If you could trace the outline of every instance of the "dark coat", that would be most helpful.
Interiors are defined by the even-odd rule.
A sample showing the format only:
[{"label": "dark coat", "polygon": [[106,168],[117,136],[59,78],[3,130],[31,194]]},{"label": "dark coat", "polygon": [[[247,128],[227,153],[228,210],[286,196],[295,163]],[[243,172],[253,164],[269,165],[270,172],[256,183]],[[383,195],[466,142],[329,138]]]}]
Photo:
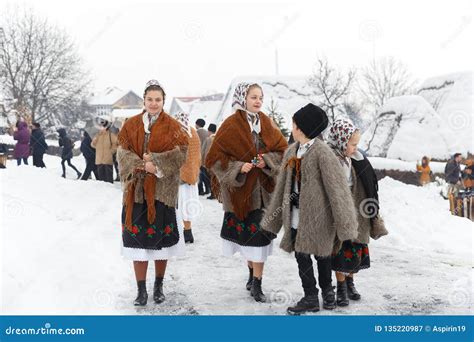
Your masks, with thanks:
[{"label": "dark coat", "polygon": [[31,135],[30,139],[30,143],[29,143],[33,153],[36,154],[45,153],[48,148],[48,146],[45,140],[44,134],[42,130],[38,128],[37,129],[33,129]]},{"label": "dark coat", "polygon": [[358,161],[352,158],[352,173],[353,185],[351,190],[354,202],[358,225],[358,235],[354,242],[368,244],[370,238],[377,239],[388,234],[383,220],[379,215],[378,192],[378,185],[375,173],[368,159]]},{"label": "dark coat", "polygon": [[461,174],[460,163],[457,163],[453,158],[448,161],[445,167],[445,178],[446,182],[451,184],[455,184],[459,181],[460,181]]},{"label": "dark coat", "polygon": [[81,143],[80,150],[87,161],[95,163],[96,154],[96,150],[91,145],[92,140],[90,136],[86,131],[84,134],[84,138]]},{"label": "dark coat", "polygon": [[72,159],[73,157],[73,151],[72,153],[73,148],[73,144],[72,140],[68,137],[66,131],[62,128],[58,130],[59,136],[59,146],[64,148],[62,150],[62,156],[61,154],[62,159]]}]

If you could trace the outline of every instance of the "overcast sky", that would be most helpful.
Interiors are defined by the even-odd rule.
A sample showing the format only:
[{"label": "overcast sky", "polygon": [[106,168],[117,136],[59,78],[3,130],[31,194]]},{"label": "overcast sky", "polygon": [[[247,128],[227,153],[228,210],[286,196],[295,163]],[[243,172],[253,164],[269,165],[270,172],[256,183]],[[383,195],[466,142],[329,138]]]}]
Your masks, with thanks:
[{"label": "overcast sky", "polygon": [[416,1],[412,0],[374,1],[232,1],[185,2],[98,0],[65,1],[47,0],[18,1],[0,0],[0,11],[22,4],[68,31],[75,40],[86,65],[92,72],[96,90],[112,85],[141,92],[148,79],[155,78],[162,82],[169,96],[185,96],[200,95],[214,91],[225,92],[232,78],[243,75],[275,75],[275,48],[278,49],[280,75],[308,75],[312,71],[317,55],[326,55],[330,62],[343,69],[352,66],[362,66],[374,57],[390,55],[404,61],[417,79],[459,71],[471,70],[474,59],[472,48],[473,43],[472,1]]}]

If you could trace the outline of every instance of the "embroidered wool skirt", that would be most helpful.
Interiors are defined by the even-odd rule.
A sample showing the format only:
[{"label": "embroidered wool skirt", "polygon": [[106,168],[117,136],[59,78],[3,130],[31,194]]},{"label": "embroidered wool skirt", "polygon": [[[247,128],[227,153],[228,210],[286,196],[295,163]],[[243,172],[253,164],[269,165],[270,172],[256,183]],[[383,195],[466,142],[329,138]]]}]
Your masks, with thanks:
[{"label": "embroidered wool skirt", "polygon": [[223,254],[226,256],[231,256],[239,252],[243,258],[249,261],[258,262],[265,262],[268,256],[272,254],[273,248],[273,240],[277,235],[262,230],[260,226],[260,222],[263,216],[263,210],[259,209],[250,212],[244,220],[240,220],[231,212],[226,212],[224,215],[223,225],[221,231],[221,237],[223,240]]},{"label": "embroidered wool skirt", "polygon": [[147,206],[145,201],[144,204],[134,203],[132,218],[132,227],[129,229],[125,227],[125,208],[122,209],[122,247],[121,252],[123,257],[128,260],[141,261],[162,260],[166,260],[174,256],[184,256],[185,250],[183,235],[183,223],[180,213],[175,211],[175,208],[169,207],[159,201],[155,201],[156,217],[154,224],[147,223]]},{"label": "embroidered wool skirt", "polygon": [[335,271],[349,274],[352,273],[357,273],[359,270],[369,268],[370,266],[370,258],[368,246],[367,244],[363,244],[352,242],[349,240],[343,242],[342,247],[338,253],[332,255],[332,269]]}]

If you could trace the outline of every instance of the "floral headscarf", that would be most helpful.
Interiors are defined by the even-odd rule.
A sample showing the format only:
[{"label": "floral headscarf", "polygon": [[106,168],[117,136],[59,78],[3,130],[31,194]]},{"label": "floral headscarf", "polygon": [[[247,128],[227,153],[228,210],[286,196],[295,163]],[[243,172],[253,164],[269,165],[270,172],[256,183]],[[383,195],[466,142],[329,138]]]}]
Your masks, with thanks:
[{"label": "floral headscarf", "polygon": [[183,129],[188,135],[190,137],[192,136],[191,127],[189,123],[189,114],[184,112],[179,112],[175,115],[175,119],[181,124]]},{"label": "floral headscarf", "polygon": [[232,104],[232,109],[236,111],[241,110],[247,113],[247,116],[251,130],[259,134],[261,129],[260,124],[260,119],[258,113],[253,113],[246,110],[246,98],[250,87],[254,85],[259,85],[256,83],[241,82],[237,84],[234,92]]},{"label": "floral headscarf", "polygon": [[332,149],[336,151],[337,155],[347,163],[348,163],[348,159],[345,154],[347,147],[348,142],[354,133],[358,130],[350,121],[343,119],[337,119],[331,126],[329,132],[327,143]]}]

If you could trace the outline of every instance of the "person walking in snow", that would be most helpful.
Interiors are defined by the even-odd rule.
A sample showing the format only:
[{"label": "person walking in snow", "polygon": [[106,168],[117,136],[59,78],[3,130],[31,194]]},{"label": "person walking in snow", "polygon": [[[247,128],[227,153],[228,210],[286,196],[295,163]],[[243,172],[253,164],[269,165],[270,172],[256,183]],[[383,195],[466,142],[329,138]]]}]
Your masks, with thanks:
[{"label": "person walking in snow", "polygon": [[44,168],[46,167],[43,160],[43,157],[48,148],[48,146],[45,140],[44,134],[41,128],[40,124],[35,122],[32,126],[33,126],[30,139],[30,146],[33,156],[33,165],[37,167]]},{"label": "person walking in snow", "polygon": [[14,148],[14,157],[17,161],[17,165],[20,166],[22,161],[26,165],[28,165],[28,160],[30,148],[29,149],[30,136],[30,132],[28,128],[28,124],[24,121],[18,121],[14,130],[13,137],[17,142]]},{"label": "person walking in snow", "polygon": [[448,184],[448,197],[450,193],[456,198],[458,193],[462,186],[461,181],[461,167],[460,167],[462,159],[462,153],[455,153],[451,159],[447,163],[445,167],[445,179]]},{"label": "person walking in snow", "polygon": [[166,94],[159,82],[151,79],[146,85],[144,92],[144,111],[125,122],[118,136],[119,145],[117,155],[123,192],[122,224],[122,257],[133,261],[138,290],[134,305],[142,306],[147,304],[146,276],[149,261],[155,261],[155,277],[153,297],[155,303],[161,303],[166,299],[163,290],[163,281],[168,261],[171,257],[183,255],[185,251],[182,219],[176,209],[180,177],[179,171],[186,160],[188,136],[183,130],[181,124],[163,111]]},{"label": "person walking in snow", "polygon": [[92,141],[91,145],[96,151],[96,161],[98,180],[106,182],[113,183],[114,180],[113,175],[113,156],[117,150],[117,135],[110,131],[111,123],[110,117],[108,120],[102,120],[102,126],[99,131],[95,136]]},{"label": "person walking in snow", "polygon": [[332,269],[336,271],[337,287],[337,306],[349,306],[349,299],[358,301],[361,297],[354,284],[354,273],[370,267],[370,259],[368,245],[370,237],[377,239],[388,234],[383,221],[379,214],[378,185],[376,174],[369,161],[357,148],[361,135],[359,130],[348,120],[338,119],[331,126],[328,137],[328,145],[332,148],[342,167],[346,179],[346,183],[350,189],[355,207],[358,225],[357,232],[357,238],[353,239],[341,240],[342,246],[332,257]]},{"label": "person walking in snow", "polygon": [[423,186],[431,182],[431,177],[432,173],[431,169],[429,165],[430,159],[426,156],[424,156],[421,161],[421,165],[417,163],[416,167],[417,171],[419,174],[419,184]]},{"label": "person walking in snow", "polygon": [[63,173],[61,177],[66,178],[66,172],[65,163],[67,162],[68,166],[72,168],[77,174],[77,180],[82,176],[82,173],[70,162],[73,157],[73,151],[74,145],[71,139],[67,135],[66,131],[63,127],[57,130],[59,137],[59,142],[58,140],[59,145],[62,149],[61,157],[62,159],[61,164]]},{"label": "person walking in snow", "polygon": [[85,159],[86,163],[86,168],[80,180],[88,180],[92,172],[93,172],[96,179],[98,179],[97,169],[96,164],[96,149],[91,146],[92,140],[88,132],[84,130],[83,134],[83,138],[81,144],[80,149]]},{"label": "person walking in snow", "polygon": [[[214,139],[217,128],[215,124],[209,124],[208,129],[209,136],[206,139],[202,145],[201,150],[201,161],[205,161],[211,146]],[[212,188],[212,186],[210,186],[210,192],[211,190],[210,196],[207,197],[207,199],[214,199],[216,198]],[[211,175],[210,171],[206,169],[207,174],[210,180],[211,176]]]},{"label": "person walking in snow", "polygon": [[468,191],[472,191],[474,187],[474,160],[472,159],[468,159],[465,163],[466,166],[462,173],[463,184],[465,189]]},{"label": "person walking in snow", "polygon": [[[116,150],[115,151],[112,157],[113,157],[113,164],[116,175],[116,176],[114,179],[114,181],[120,181],[120,179],[118,167],[117,155]],[[113,125],[110,127],[110,131],[117,136],[120,130],[120,129]]]},{"label": "person walking in snow", "polygon": [[280,246],[285,251],[289,253],[294,252],[304,293],[303,297],[295,305],[288,308],[287,312],[292,315],[320,311],[317,284],[313,268],[312,255],[317,262],[319,286],[322,291],[323,308],[329,310],[335,309],[336,303],[335,295],[332,283],[331,256],[334,250],[339,250],[340,244],[335,244],[335,240],[344,241],[357,238],[357,220],[354,205],[344,173],[337,158],[328,146],[320,137],[328,125],[328,119],[324,110],[312,104],[308,104],[293,115],[293,124],[292,135],[295,141],[288,149],[284,156],[273,197],[262,221],[262,228],[276,234],[284,227],[284,233]]},{"label": "person walking in snow", "polygon": [[192,233],[192,221],[197,218],[199,211],[200,203],[199,205],[198,182],[201,164],[201,151],[200,140],[196,130],[189,125],[189,114],[181,112],[176,115],[175,119],[182,125],[183,129],[189,138],[189,144],[185,164],[181,167],[180,174],[181,183],[180,181],[178,200],[178,209],[184,222],[184,235],[185,243],[194,243],[194,237]]},{"label": "person walking in snow", "polygon": [[267,258],[272,252],[274,235],[261,230],[260,223],[263,213],[263,209],[268,205],[275,186],[275,179],[283,153],[287,147],[287,142],[274,122],[265,114],[261,110],[263,102],[263,92],[261,86],[255,83],[238,83],[233,98],[233,108],[236,112],[225,120],[216,134],[206,159],[205,165],[213,174],[212,185],[215,189],[216,197],[222,201],[225,213],[221,233],[224,255],[231,256],[238,251],[247,261],[250,276],[245,286],[257,302],[265,302],[266,298],[262,290],[262,280],[264,265]]},{"label": "person walking in snow", "polygon": [[[202,158],[202,164],[200,168],[199,182],[198,184],[199,196],[203,196],[211,193],[211,183],[209,174],[206,169],[204,164],[205,160]],[[210,134],[204,127],[206,123],[204,119],[200,118],[195,122],[196,129],[200,140],[201,147]]]}]

